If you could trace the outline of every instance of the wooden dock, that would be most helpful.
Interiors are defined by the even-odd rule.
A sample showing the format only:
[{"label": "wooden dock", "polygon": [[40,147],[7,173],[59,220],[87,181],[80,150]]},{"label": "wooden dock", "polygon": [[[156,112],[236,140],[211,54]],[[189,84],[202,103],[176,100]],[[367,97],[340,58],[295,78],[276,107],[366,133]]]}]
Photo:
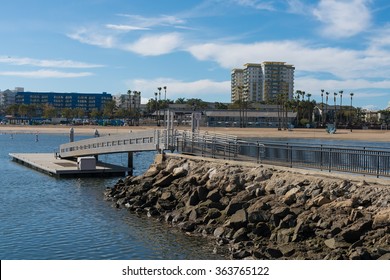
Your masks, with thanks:
[{"label": "wooden dock", "polygon": [[97,177],[124,176],[127,172],[131,171],[131,168],[105,163],[98,161],[96,163],[96,169],[88,170],[80,170],[78,166],[76,161],[71,160],[67,159],[62,159],[56,156],[52,153],[10,153],[9,156],[13,158],[11,159],[16,162],[31,168],[50,175],[57,177]]}]

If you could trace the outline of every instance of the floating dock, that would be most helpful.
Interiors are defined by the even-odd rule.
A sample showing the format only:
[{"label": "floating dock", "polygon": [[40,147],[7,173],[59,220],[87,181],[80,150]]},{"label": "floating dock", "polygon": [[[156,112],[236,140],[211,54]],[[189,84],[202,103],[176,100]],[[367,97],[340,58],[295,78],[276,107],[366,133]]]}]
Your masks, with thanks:
[{"label": "floating dock", "polygon": [[51,153],[10,153],[9,156],[12,157],[12,160],[23,165],[55,177],[102,177],[123,176],[132,171],[131,168],[96,161],[96,168],[89,170],[81,169],[76,161],[66,159],[62,159]]}]

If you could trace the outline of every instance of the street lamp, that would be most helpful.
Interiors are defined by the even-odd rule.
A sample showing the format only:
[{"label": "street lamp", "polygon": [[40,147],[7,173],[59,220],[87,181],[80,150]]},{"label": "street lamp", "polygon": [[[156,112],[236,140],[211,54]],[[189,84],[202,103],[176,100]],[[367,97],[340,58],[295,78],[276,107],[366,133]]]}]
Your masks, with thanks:
[{"label": "street lamp", "polygon": [[334,127],[336,130],[336,121],[337,117],[336,106],[336,98],[337,94],[338,93],[334,92]]},{"label": "street lamp", "polygon": [[323,116],[324,112],[323,107],[323,101],[324,89],[321,89],[321,100],[322,98],[321,107],[321,124],[323,128]]},{"label": "street lamp", "polygon": [[161,89],[163,88],[159,87],[157,88],[159,92],[158,93],[159,96],[158,101],[158,109],[159,109],[157,113],[158,113],[158,126],[160,126],[160,107],[161,93]]},{"label": "street lamp", "polygon": [[343,90],[341,90],[339,91],[340,95],[340,124],[342,120],[342,100]]},{"label": "street lamp", "polygon": [[159,126],[158,114],[157,113],[159,108],[158,107],[157,97],[158,93],[157,92],[153,93],[155,94],[155,105],[156,109],[155,107],[156,112],[155,110],[156,116],[156,125]]},{"label": "street lamp", "polygon": [[351,102],[350,107],[351,105],[350,118],[350,130],[352,133],[352,99],[354,95],[354,93],[350,93]]}]

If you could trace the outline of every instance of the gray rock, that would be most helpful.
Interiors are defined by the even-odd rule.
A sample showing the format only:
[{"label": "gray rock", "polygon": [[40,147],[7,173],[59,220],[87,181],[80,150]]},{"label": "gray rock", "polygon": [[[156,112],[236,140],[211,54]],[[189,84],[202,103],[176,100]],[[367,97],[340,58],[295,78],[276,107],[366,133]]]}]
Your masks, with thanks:
[{"label": "gray rock", "polygon": [[219,227],[215,229],[213,233],[214,236],[219,238],[220,237],[225,233],[225,228],[223,227]]},{"label": "gray rock", "polygon": [[239,210],[231,216],[229,224],[232,228],[238,229],[246,226],[248,222],[246,210],[242,209],[240,210]]},{"label": "gray rock", "polygon": [[234,234],[232,238],[234,243],[245,241],[250,239],[248,237],[247,234],[247,229],[245,228],[241,228],[237,230]]},{"label": "gray rock", "polygon": [[256,226],[252,229],[252,233],[256,235],[256,236],[263,237],[269,237],[271,235],[271,231],[267,223],[259,222],[261,223],[256,224]]},{"label": "gray rock", "polygon": [[350,246],[349,244],[345,242],[339,241],[335,238],[331,238],[324,241],[324,244],[331,249],[346,248],[348,248]]},{"label": "gray rock", "polygon": [[371,229],[372,221],[358,221],[356,222],[350,226],[342,230],[339,235],[347,242],[349,243],[353,243],[359,240],[362,235],[368,230]]},{"label": "gray rock", "polygon": [[386,208],[378,212],[374,217],[373,224],[372,226],[374,229],[387,226],[390,226],[390,208]]},{"label": "gray rock", "polygon": [[222,196],[219,190],[217,189],[213,189],[215,190],[211,190],[208,194],[206,198],[212,201],[213,202],[219,202],[221,200]]}]

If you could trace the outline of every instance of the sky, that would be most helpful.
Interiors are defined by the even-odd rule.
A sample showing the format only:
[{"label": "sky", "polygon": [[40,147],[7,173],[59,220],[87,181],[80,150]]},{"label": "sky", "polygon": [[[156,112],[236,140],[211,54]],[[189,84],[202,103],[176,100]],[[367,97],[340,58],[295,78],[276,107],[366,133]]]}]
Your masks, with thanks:
[{"label": "sky", "polygon": [[154,97],[158,87],[167,87],[166,98],[174,100],[178,98],[198,98],[212,102],[230,102],[230,77],[232,68],[243,68],[243,64],[270,61],[286,62],[295,66],[295,80],[294,91],[301,90],[311,94],[317,102],[321,102],[321,88],[330,93],[329,104],[333,104],[333,93],[343,91],[343,99],[338,94],[336,104],[350,105],[350,93],[354,93],[352,102],[354,106],[372,110],[380,110],[390,107],[390,2],[386,0],[324,0],[318,1],[298,0],[92,0],[15,0],[0,2],[0,90],[24,87],[26,91],[80,92],[85,93],[107,92],[114,95],[125,94],[128,90],[141,92],[143,104]]}]

